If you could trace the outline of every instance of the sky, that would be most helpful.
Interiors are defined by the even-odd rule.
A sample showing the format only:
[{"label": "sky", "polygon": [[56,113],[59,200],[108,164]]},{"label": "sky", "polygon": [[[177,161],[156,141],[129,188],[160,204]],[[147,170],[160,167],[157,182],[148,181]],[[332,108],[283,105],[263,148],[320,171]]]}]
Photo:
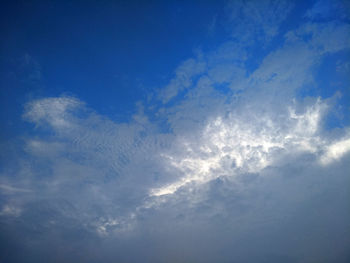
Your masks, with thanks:
[{"label": "sky", "polygon": [[344,263],[350,261],[350,99],[350,2],[345,0],[293,1],[285,0],[183,1],[1,1],[0,9],[0,262],[228,262],[232,263],[269,262],[329,262]]}]

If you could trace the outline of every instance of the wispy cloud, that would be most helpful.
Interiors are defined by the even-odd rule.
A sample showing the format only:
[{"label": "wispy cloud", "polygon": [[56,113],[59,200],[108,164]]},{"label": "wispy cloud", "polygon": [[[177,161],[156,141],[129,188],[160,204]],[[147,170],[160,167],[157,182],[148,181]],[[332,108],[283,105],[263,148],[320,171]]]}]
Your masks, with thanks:
[{"label": "wispy cloud", "polygon": [[21,193],[31,192],[31,190],[27,189],[13,187],[9,185],[0,184],[0,189],[5,192],[10,193],[23,192]]}]

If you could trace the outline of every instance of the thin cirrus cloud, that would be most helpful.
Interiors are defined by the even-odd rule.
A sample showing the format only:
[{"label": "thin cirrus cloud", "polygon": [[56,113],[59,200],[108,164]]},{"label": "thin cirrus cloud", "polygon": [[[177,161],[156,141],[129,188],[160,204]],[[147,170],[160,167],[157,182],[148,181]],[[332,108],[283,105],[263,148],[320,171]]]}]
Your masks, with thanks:
[{"label": "thin cirrus cloud", "polygon": [[[280,27],[294,7],[288,1],[240,2],[232,1],[226,9],[231,13],[229,39],[210,51],[202,52],[183,62],[175,71],[174,76],[150,101],[141,103],[138,111],[129,122],[118,122],[93,110],[77,97],[66,96],[45,98],[29,101],[24,108],[23,119],[33,124],[36,135],[24,137],[23,151],[17,158],[17,166],[3,169],[0,182],[2,208],[0,216],[7,228],[2,227],[3,237],[12,240],[6,244],[9,252],[19,246],[25,255],[33,251],[28,262],[33,262],[42,256],[64,262],[83,261],[178,262],[182,261],[209,262],[234,260],[231,262],[346,262],[349,258],[350,230],[349,181],[350,131],[346,124],[328,128],[325,124],[340,97],[335,88],[332,96],[324,97],[318,87],[317,70],[328,57],[348,50],[350,43],[350,27],[346,21],[325,21],[327,12],[322,15],[322,21],[314,20],[324,4],[316,3],[305,15],[305,21],[283,32]],[[265,54],[256,67],[248,66],[249,62],[255,59],[249,48],[257,43],[263,47]],[[302,90],[314,85],[315,94],[302,95]],[[279,45],[269,46],[276,35],[283,39]],[[10,254],[13,263],[24,259],[19,255]],[[60,247],[65,255],[60,255],[53,247]],[[22,237],[20,241],[13,240],[13,236]]]}]

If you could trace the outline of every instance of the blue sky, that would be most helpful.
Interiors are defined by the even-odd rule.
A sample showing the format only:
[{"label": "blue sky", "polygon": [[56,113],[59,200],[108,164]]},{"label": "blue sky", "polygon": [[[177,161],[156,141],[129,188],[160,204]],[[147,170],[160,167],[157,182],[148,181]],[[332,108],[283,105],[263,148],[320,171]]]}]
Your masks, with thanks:
[{"label": "blue sky", "polygon": [[1,4],[0,27],[1,40],[0,47],[0,261],[9,262],[174,262],[348,262],[350,258],[350,182],[348,173],[350,153],[350,52],[349,1],[253,1],[127,1],[87,1],[8,1]]}]

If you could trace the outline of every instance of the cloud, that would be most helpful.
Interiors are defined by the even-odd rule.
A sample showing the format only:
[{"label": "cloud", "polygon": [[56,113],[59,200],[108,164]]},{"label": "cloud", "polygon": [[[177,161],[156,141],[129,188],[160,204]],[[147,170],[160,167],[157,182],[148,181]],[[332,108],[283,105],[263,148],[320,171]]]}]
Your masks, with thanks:
[{"label": "cloud", "polygon": [[338,141],[328,146],[324,155],[322,156],[321,161],[322,164],[326,165],[332,162],[340,159],[350,151],[350,139],[346,138],[345,139]]},{"label": "cloud", "polygon": [[13,187],[8,185],[5,185],[1,184],[0,187],[3,191],[10,193],[23,192],[30,192],[30,190],[26,189]]},{"label": "cloud", "polygon": [[[331,140],[322,136],[321,123],[328,107],[327,103],[319,98],[301,105],[295,102],[286,106],[285,112],[279,111],[278,114],[251,112],[237,114],[235,108],[231,108],[227,117],[218,116],[209,121],[194,137],[188,140],[182,138],[177,142],[184,151],[174,154],[168,153],[164,155],[170,165],[181,171],[184,176],[177,181],[167,186],[151,190],[151,194],[157,196],[172,194],[188,184],[202,184],[223,177],[234,177],[243,173],[259,173],[266,167],[276,165],[284,155],[311,153],[323,163],[330,162],[342,157],[349,150],[347,146],[347,138],[328,146]],[[328,152],[324,156],[320,157],[324,151]]]},{"label": "cloud", "polygon": [[256,41],[263,43],[269,42],[278,32],[280,24],[286,19],[293,6],[293,4],[289,1],[276,1],[265,0],[261,1],[230,1],[228,5],[232,27],[232,37],[240,41],[241,44],[250,45]]},{"label": "cloud", "polygon": [[[349,188],[349,128],[345,124],[339,128],[327,127],[324,122],[338,97],[327,98],[320,93],[304,95],[299,92],[309,85],[318,85],[317,68],[328,56],[348,51],[348,25],[344,22],[307,22],[283,33],[284,38],[280,44],[263,51],[264,55],[255,68],[246,66],[255,60],[246,44],[253,36],[266,46],[278,34],[279,26],[291,10],[290,2],[246,2],[231,2],[232,18],[240,21],[234,30],[238,35],[243,22],[247,22],[247,32],[238,43],[230,39],[212,50],[185,61],[175,70],[174,76],[156,98],[156,105],[139,104],[139,111],[127,122],[119,122],[100,114],[79,99],[67,96],[44,98],[31,101],[25,104],[23,118],[34,125],[34,135],[24,136],[16,156],[16,166],[2,168],[0,178],[0,213],[1,231],[0,240],[10,252],[0,258],[12,262],[35,262],[42,258],[65,262],[116,262],[157,262],[172,261],[221,262],[233,260],[238,262],[346,262],[349,258],[350,233]],[[150,107],[154,116],[148,116]]]},{"label": "cloud", "polygon": [[61,129],[70,128],[71,124],[68,117],[69,112],[77,108],[81,105],[80,101],[76,99],[68,97],[63,97],[61,98],[47,98],[40,100],[34,101],[26,105],[27,109],[23,117],[38,125],[43,124],[43,125],[47,124],[56,129]]},{"label": "cloud", "polygon": [[321,1],[316,1],[316,2],[312,7],[312,8],[307,11],[305,15],[308,18],[312,20],[319,20],[340,19],[346,19],[348,16],[348,10],[350,3],[349,1],[339,1],[319,0]]},{"label": "cloud", "polygon": [[195,59],[189,59],[184,62],[176,69],[175,73],[175,77],[170,82],[161,92],[159,96],[163,103],[167,103],[171,98],[175,97],[178,93],[192,85],[192,79],[203,72],[206,66],[204,62],[193,60]]}]

